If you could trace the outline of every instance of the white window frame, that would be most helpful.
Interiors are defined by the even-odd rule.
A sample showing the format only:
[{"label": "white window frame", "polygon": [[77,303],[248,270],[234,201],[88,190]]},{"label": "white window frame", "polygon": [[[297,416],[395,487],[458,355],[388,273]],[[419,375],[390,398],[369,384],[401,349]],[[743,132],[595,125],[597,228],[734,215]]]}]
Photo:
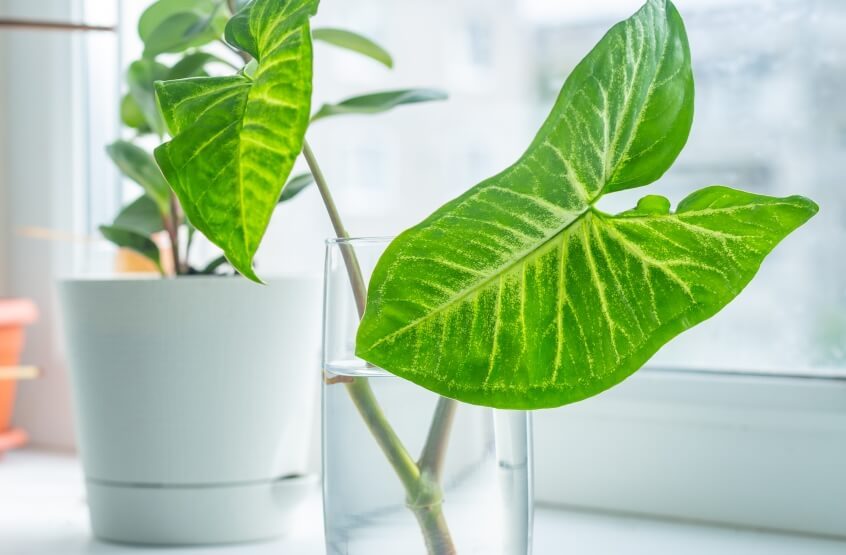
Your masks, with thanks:
[{"label": "white window frame", "polygon": [[793,532],[846,537],[846,378],[644,369],[621,385],[593,399],[564,408],[535,413],[536,500],[540,503]]}]

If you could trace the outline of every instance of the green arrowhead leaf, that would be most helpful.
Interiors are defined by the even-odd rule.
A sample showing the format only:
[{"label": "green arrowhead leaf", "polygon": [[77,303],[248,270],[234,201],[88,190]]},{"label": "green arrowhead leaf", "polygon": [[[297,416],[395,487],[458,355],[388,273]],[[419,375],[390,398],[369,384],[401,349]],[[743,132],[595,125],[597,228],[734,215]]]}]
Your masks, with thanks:
[{"label": "green arrowhead leaf", "polygon": [[279,199],[280,204],[291,200],[313,183],[314,183],[314,179],[311,173],[303,173],[291,178],[285,186]]},{"label": "green arrowhead leaf", "polygon": [[113,222],[112,227],[123,229],[148,237],[164,229],[164,224],[162,214],[154,200],[145,194],[123,208]]},{"label": "green arrowhead leaf", "polygon": [[313,30],[312,36],[315,41],[321,41],[334,46],[354,52],[370,58],[380,63],[389,68],[393,68],[393,60],[390,54],[381,46],[367,37],[351,31],[335,28],[319,28]]},{"label": "green arrowhead leaf", "polygon": [[236,269],[248,278],[259,281],[252,268],[252,261],[295,160],[300,153],[309,119],[312,81],[312,50],[308,18],[316,12],[318,0],[256,0],[230,20],[226,30],[227,40],[235,46],[251,53],[259,61],[253,78],[243,74],[233,76],[197,78],[160,82],[156,86],[159,104],[173,139],[155,150],[155,157],[193,225],[222,250]]},{"label": "green arrowhead leaf", "polygon": [[159,0],[146,9],[140,18],[138,27],[139,35],[145,45],[144,56],[150,58],[160,54],[181,52],[192,47],[202,46],[219,38],[222,34],[228,18],[224,2],[217,0]]},{"label": "green arrowhead leaf", "polygon": [[569,76],[549,117],[525,154],[511,167],[473,188],[397,238],[382,256],[371,278],[367,308],[357,336],[357,354],[369,362],[441,394],[467,402],[511,409],[533,409],[558,406],[594,396],[630,376],[672,337],[717,313],[745,287],[775,244],[815,214],[817,205],[803,197],[774,198],[713,186],[690,195],[671,213],[667,199],[647,195],[634,210],[612,217],[593,206],[603,194],[650,183],[666,172],[686,141],[692,120],[693,86],[688,46],[681,18],[670,1],[651,0],[631,18],[613,27]]},{"label": "green arrowhead leaf", "polygon": [[104,237],[111,242],[120,247],[132,250],[151,260],[162,273],[160,253],[157,246],[149,237],[131,230],[113,226],[104,226],[99,228]]},{"label": "green arrowhead leaf", "polygon": [[139,184],[155,203],[160,213],[165,215],[170,213],[170,187],[152,156],[145,150],[127,141],[118,140],[106,147],[107,153],[123,174]]},{"label": "green arrowhead leaf", "polygon": [[326,104],[312,117],[313,121],[333,116],[357,114],[376,114],[386,112],[402,105],[425,102],[446,100],[448,96],[442,91],[430,89],[407,89],[403,90],[389,91],[368,94],[349,98],[336,104]]}]

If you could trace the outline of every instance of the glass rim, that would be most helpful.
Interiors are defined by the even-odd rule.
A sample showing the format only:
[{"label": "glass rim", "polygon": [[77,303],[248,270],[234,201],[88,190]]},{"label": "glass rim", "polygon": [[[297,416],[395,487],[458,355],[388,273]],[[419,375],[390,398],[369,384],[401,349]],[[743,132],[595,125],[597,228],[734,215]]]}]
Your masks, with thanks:
[{"label": "glass rim", "polygon": [[349,237],[345,238],[335,237],[328,238],[324,241],[327,246],[331,245],[348,244],[379,244],[391,242],[395,237],[393,236],[364,236],[362,237]]}]

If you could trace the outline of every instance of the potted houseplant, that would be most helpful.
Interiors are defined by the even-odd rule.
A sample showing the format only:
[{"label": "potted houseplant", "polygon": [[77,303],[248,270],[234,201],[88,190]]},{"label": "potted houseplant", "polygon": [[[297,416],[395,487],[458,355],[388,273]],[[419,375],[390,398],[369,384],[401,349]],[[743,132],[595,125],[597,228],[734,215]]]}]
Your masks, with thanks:
[{"label": "potted houseplant", "polygon": [[[302,150],[338,235],[327,250],[324,416],[343,415],[324,421],[324,494],[328,548],[331,553],[528,553],[530,531],[530,463],[524,411],[561,406],[594,396],[627,378],[673,337],[717,313],[745,287],[771,249],[815,214],[818,206],[802,197],[773,198],[719,186],[696,191],[672,209],[668,198],[646,194],[633,209],[612,216],[595,207],[604,195],[653,183],[671,166],[687,140],[693,118],[693,80],[687,38],[680,15],[669,0],[650,0],[632,17],[614,26],[569,76],[550,115],[523,156],[503,172],[475,186],[390,242],[349,239],[314,153],[304,141],[306,125],[278,127],[308,105],[307,72],[299,71],[310,58],[308,18],[318,9],[316,0],[255,0],[226,26],[231,43],[257,60],[256,79],[224,78],[157,83],[158,99],[175,139],[156,149],[156,157],[188,213],[198,228],[223,248],[238,271],[257,280],[251,261],[263,222],[248,215],[270,210],[274,179]],[[476,452],[462,472],[447,479],[443,473],[455,451],[469,448],[449,435],[461,425],[459,415],[477,406],[493,407],[493,457]],[[411,382],[430,391],[433,416],[428,427],[392,397]],[[357,412],[369,438],[337,430]],[[484,414],[461,439],[488,433]],[[226,176],[202,198],[198,194],[212,176]],[[381,453],[387,463],[377,467],[361,451]],[[420,458],[412,457],[407,438],[422,446]],[[487,501],[502,510],[474,512]],[[236,172],[224,166],[233,156],[241,168]],[[233,153],[232,142],[252,145]],[[376,506],[359,501],[378,496]]]},{"label": "potted houseplant", "polygon": [[[238,3],[219,0],[159,0],[143,13],[137,27],[145,46],[144,55],[127,70],[128,92],[121,104],[122,121],[136,136],[110,144],[106,150],[123,173],[142,187],[143,194],[121,210],[113,222],[100,228],[104,237],[121,248],[119,268],[154,271],[154,275],[63,280],[60,286],[79,440],[94,534],[106,540],[151,544],[193,544],[247,541],[276,537],[287,529],[287,515],[313,480],[306,477],[318,383],[320,279],[297,275],[269,279],[266,288],[256,288],[240,275],[255,278],[254,272],[233,258],[232,250],[199,264],[191,252],[198,236],[208,231],[206,210],[196,210],[172,173],[165,177],[144,144],[157,141],[180,126],[159,111],[153,89],[156,80],[167,79],[182,87],[227,67],[238,72],[236,81],[261,81],[261,72],[243,51],[232,51],[230,44],[238,40],[223,31],[237,24]],[[367,95],[326,107],[314,115],[315,120],[346,112],[378,113],[399,105],[443,98],[436,90],[403,90]],[[288,178],[290,164],[275,184],[262,193],[274,197],[266,210],[250,207],[250,220],[256,223],[248,244],[256,247],[274,209],[287,203],[311,184],[310,174]],[[313,38],[360,53],[391,67],[389,53],[365,37],[340,29],[315,29]],[[311,115],[308,103],[296,115],[293,127],[307,125]],[[221,184],[210,178],[205,184],[212,188]],[[301,70],[311,72],[311,57]],[[310,80],[301,83],[310,96]],[[221,243],[221,234],[208,237]]]}]

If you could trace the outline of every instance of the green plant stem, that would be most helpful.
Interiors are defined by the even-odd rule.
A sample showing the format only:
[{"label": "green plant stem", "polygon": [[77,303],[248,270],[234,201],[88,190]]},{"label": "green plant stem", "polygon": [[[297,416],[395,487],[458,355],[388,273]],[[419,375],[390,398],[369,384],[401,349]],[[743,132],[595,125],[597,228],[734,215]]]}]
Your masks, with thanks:
[{"label": "green plant stem", "polygon": [[457,407],[457,403],[453,400],[445,397],[440,397],[435,411],[425,445],[422,450],[418,463],[418,467],[423,474],[429,473],[435,482],[440,482],[446,452],[451,429]]},{"label": "green plant stem", "polygon": [[367,379],[355,379],[345,385],[355,405],[365,422],[368,428],[387,457],[389,462],[402,482],[407,491],[415,491],[418,487],[421,474],[415,462],[406,449],[388,421],[381,408]]},{"label": "green plant stem", "polygon": [[170,197],[170,214],[164,217],[165,228],[171,244],[171,254],[173,266],[173,271],[175,275],[181,274],[181,261],[179,253],[179,239],[178,235],[179,229],[178,202],[175,195],[171,192]]},{"label": "green plant stem", "polygon": [[[349,235],[343,224],[341,217],[330,191],[324,175],[308,143],[304,142],[303,154],[319,190],[333,227],[336,237],[343,240],[349,239]],[[347,243],[342,241],[339,246],[347,268],[357,307],[359,317],[363,316],[366,305],[367,289],[362,274],[358,260],[352,247]]]},{"label": "green plant stem", "polygon": [[183,258],[183,268],[187,274],[190,265],[190,255],[193,244],[195,233],[195,229],[190,224],[186,226],[187,228],[187,236]]},{"label": "green plant stem", "polygon": [[[406,493],[408,505],[417,519],[430,555],[454,555],[456,551],[442,509],[442,495],[439,483],[439,470],[432,472],[428,462],[424,472],[414,461],[388,421],[366,378],[356,378],[346,384],[347,391],[366,425],[402,483]],[[304,142],[303,153],[320,193],[337,237],[341,239],[349,238],[323,173],[309,144]],[[441,409],[443,398],[439,403],[422,458],[442,461],[451,423],[454,410]],[[366,287],[357,257],[351,246],[342,242],[340,245],[360,317],[363,315],[366,304]],[[433,434],[441,434],[438,439],[433,438]],[[430,448],[430,444],[440,446]],[[439,468],[438,462],[433,468]]]},{"label": "green plant stem", "polygon": [[443,513],[441,501],[439,499],[436,504],[415,508],[414,513],[419,525],[422,530],[428,553],[432,555],[456,555],[457,552],[451,538],[448,526]]}]

